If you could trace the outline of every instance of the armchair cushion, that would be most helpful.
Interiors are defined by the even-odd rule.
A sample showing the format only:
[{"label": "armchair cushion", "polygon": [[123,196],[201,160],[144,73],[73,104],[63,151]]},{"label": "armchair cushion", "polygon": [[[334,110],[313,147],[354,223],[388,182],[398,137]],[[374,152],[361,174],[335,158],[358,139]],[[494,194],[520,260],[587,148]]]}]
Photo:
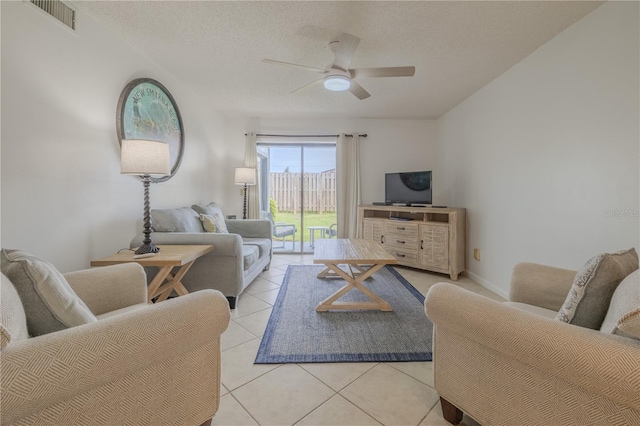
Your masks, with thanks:
[{"label": "armchair cushion", "polygon": [[619,284],[614,293],[607,313],[600,329],[602,332],[640,339],[640,270],[637,270],[628,276]]},{"label": "armchair cushion", "polygon": [[17,292],[8,278],[3,273],[1,276],[0,299],[0,348],[4,348],[8,344],[14,341],[26,340],[29,336],[28,334],[25,313]]},{"label": "armchair cushion", "polygon": [[220,233],[229,233],[225,223],[224,216],[219,206],[214,202],[212,202],[204,206],[195,204],[190,208],[195,211],[199,214],[203,214],[208,215],[214,217],[215,221],[216,227]]},{"label": "armchair cushion", "polygon": [[638,256],[634,248],[628,250],[610,254],[600,254],[590,259],[576,275],[572,286],[556,318],[561,321],[588,328],[599,330],[605,318],[613,293],[620,282],[638,268]]},{"label": "armchair cushion", "polygon": [[187,207],[182,208],[168,209],[155,209],[151,210],[152,227],[155,232],[203,232],[203,228],[197,213],[193,210]]},{"label": "armchair cushion", "polygon": [[1,255],[2,272],[13,284],[20,297],[26,315],[29,334],[36,336],[46,334],[64,329],[97,321],[96,317],[76,294],[62,274],[50,263],[22,251],[2,249]]}]

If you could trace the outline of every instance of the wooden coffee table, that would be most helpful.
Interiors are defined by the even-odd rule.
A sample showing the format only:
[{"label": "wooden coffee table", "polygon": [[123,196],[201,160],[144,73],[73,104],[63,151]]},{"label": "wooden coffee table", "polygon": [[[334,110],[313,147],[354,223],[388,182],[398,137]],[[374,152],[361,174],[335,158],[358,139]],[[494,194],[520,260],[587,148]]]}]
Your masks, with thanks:
[{"label": "wooden coffee table", "polygon": [[[156,302],[165,301],[174,290],[179,296],[188,294],[188,290],[184,286],[181,281],[196,259],[213,250],[213,245],[159,245],[160,251],[152,257],[148,257],[133,259],[134,251],[125,251],[102,258],[97,260],[91,261],[91,266],[105,266],[118,264],[135,262],[143,266],[152,266],[158,268],[158,272],[148,286],[148,301],[151,302],[154,297],[158,297]],[[174,267],[179,268],[174,275],[171,272]]]},{"label": "wooden coffee table", "polygon": [[[347,281],[346,285],[318,305],[315,311],[320,312],[331,310],[371,310],[392,311],[390,304],[363,285],[364,280],[386,265],[391,264],[396,264],[397,260],[374,241],[361,239],[325,239],[316,241],[313,264],[323,264],[327,267],[318,274],[318,278],[340,277]],[[372,302],[342,302],[336,301],[352,289],[357,289],[369,298]],[[348,266],[348,272],[338,266],[342,264]]]}]

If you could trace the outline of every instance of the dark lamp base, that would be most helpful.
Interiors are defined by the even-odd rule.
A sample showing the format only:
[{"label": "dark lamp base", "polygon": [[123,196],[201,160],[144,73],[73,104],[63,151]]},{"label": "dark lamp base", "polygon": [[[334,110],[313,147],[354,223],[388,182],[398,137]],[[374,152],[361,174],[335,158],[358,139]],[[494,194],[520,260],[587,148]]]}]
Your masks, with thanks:
[{"label": "dark lamp base", "polygon": [[142,244],[135,252],[135,254],[137,254],[156,253],[160,251],[160,247],[155,246],[154,242],[149,244]]}]

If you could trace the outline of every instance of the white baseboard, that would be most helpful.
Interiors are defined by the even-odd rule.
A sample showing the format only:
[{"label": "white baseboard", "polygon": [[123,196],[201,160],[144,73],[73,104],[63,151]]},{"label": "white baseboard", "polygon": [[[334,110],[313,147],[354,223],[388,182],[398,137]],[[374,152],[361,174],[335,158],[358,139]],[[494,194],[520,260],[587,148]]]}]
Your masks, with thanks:
[{"label": "white baseboard", "polygon": [[508,300],[508,292],[498,287],[476,274],[466,269],[466,275],[474,281],[479,284],[483,287],[495,293]]}]

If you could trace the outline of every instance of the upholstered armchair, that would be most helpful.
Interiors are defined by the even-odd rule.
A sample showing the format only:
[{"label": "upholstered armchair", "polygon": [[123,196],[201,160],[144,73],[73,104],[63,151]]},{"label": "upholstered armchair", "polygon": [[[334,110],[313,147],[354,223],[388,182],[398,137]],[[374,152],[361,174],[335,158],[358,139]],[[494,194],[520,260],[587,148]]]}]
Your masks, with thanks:
[{"label": "upholstered armchair", "polygon": [[[27,325],[32,323],[22,304],[23,293],[16,292],[17,287],[3,274],[2,278],[0,330],[2,339],[0,380],[1,390],[1,425],[68,425],[72,424],[101,425],[206,425],[218,409],[220,390],[220,336],[227,326],[230,316],[227,299],[215,290],[205,290],[149,306],[146,297],[146,278],[143,268],[136,264],[124,264],[80,271],[63,275],[73,290],[95,317],[91,322],[33,337],[27,335]],[[7,263],[3,257],[3,272]]]},{"label": "upholstered armchair", "polygon": [[[430,288],[425,301],[426,314],[434,322],[434,385],[440,397],[444,419],[458,425],[465,413],[484,425],[640,425],[640,341],[622,331],[622,321],[639,319],[640,283],[638,271],[627,276],[614,292],[602,330],[585,328],[555,319],[572,287],[576,271],[534,264],[519,264],[514,268],[509,302],[501,303],[447,283],[439,283]],[[616,304],[630,308],[626,315]],[[606,321],[611,325],[605,333]],[[628,322],[629,328],[639,326]]]}]

